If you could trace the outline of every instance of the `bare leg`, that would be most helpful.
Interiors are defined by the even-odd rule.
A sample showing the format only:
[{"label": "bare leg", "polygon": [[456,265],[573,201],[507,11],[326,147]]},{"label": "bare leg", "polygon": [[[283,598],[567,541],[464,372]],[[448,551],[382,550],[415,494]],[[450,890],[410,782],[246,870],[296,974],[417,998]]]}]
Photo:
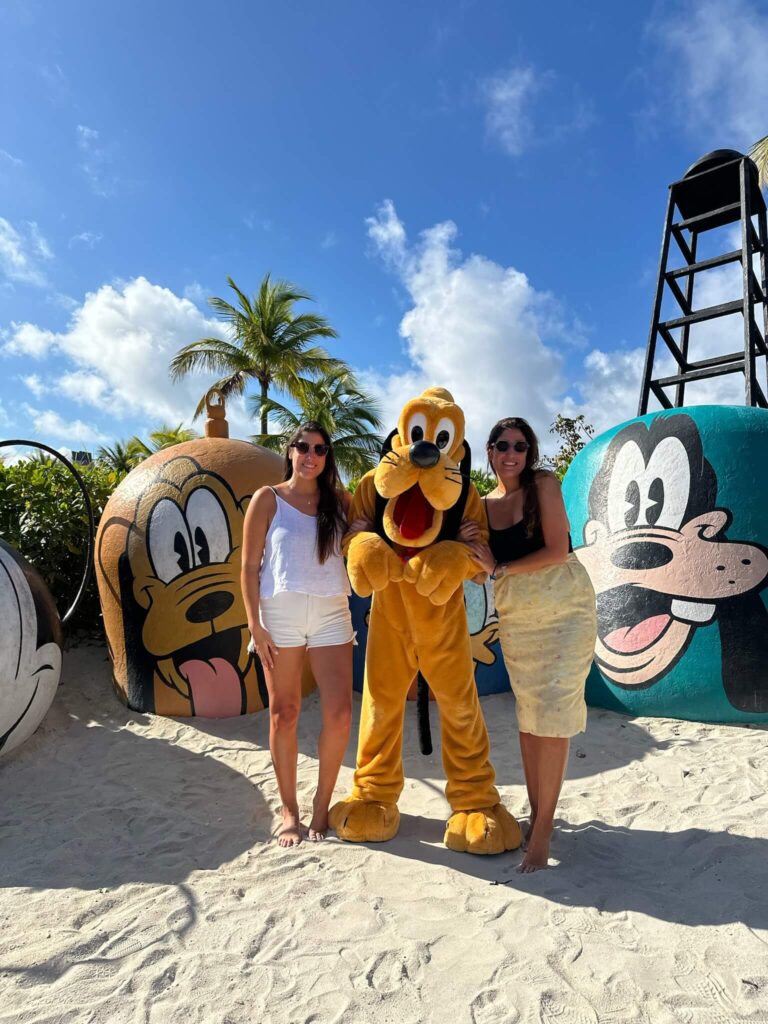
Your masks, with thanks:
[{"label": "bare leg", "polygon": [[528,733],[520,732],[519,739],[530,810],[529,823],[524,835],[523,849],[525,849],[535,824],[538,811],[538,764],[536,754],[536,737]]},{"label": "bare leg", "polygon": [[298,755],[297,726],[301,701],[301,672],[305,651],[304,647],[279,648],[272,670],[265,666],[265,677],[270,700],[269,706],[270,724],[270,750],[282,804],[282,825],[278,832],[278,844],[282,847],[297,846],[303,838],[297,799],[297,761]]},{"label": "bare leg", "polygon": [[[547,867],[554,816],[564,777],[570,742],[567,738],[540,737],[527,734],[526,742],[529,746],[529,753],[536,780],[536,811],[535,822],[530,832],[527,849],[519,870],[525,874]],[[526,782],[530,787],[526,768]]]},{"label": "bare leg", "polygon": [[322,726],[318,743],[319,771],[318,784],[313,803],[313,814],[309,829],[309,838],[316,841],[324,839],[328,826],[328,810],[341,763],[349,740],[351,721],[352,689],[352,643],[339,645],[311,648],[309,653],[310,662],[320,695]]}]

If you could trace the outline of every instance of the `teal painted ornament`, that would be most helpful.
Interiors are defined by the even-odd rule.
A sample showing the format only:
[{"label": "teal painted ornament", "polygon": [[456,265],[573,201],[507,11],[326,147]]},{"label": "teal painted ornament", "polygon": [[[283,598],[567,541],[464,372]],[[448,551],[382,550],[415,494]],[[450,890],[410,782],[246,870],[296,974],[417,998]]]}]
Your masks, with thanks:
[{"label": "teal painted ornament", "polygon": [[768,447],[768,411],[750,407],[698,406],[652,413],[620,425],[592,441],[575,457],[562,486],[576,554],[590,575],[597,596],[598,632],[594,665],[587,684],[587,702],[633,714],[719,722],[768,722],[768,475],[765,470]]}]

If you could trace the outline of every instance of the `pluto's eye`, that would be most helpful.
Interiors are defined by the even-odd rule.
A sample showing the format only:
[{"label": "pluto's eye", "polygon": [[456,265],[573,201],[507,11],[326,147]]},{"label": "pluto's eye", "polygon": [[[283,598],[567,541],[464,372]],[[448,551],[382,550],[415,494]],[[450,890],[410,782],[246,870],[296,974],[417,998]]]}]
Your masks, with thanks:
[{"label": "pluto's eye", "polygon": [[194,490],[187,503],[186,514],[194,544],[194,553],[195,565],[202,566],[212,563],[224,563],[231,553],[232,548],[226,512],[217,496],[207,486]]},{"label": "pluto's eye", "polygon": [[410,417],[407,424],[405,433],[406,443],[413,444],[425,439],[427,424],[426,416],[423,413],[415,412]]},{"label": "pluto's eye", "polygon": [[193,562],[188,525],[181,511],[174,501],[163,497],[152,510],[148,525],[148,549],[156,576],[166,583],[191,569]]},{"label": "pluto's eye", "polygon": [[451,419],[444,417],[437,423],[436,438],[436,444],[439,449],[450,451],[453,446],[456,431],[456,427]]}]

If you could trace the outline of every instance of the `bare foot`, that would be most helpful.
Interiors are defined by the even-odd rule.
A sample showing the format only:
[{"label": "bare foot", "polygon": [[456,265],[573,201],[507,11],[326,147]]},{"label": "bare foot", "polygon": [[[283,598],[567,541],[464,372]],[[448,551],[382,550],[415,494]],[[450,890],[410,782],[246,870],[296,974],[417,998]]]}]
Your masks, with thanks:
[{"label": "bare foot", "polygon": [[283,808],[282,814],[283,822],[277,833],[277,837],[278,845],[285,848],[290,847],[297,846],[302,842],[304,830],[297,811],[296,812]]},{"label": "bare foot", "polygon": [[525,855],[518,869],[519,873],[531,873],[548,867],[549,851],[551,835],[551,828],[545,836],[541,836],[530,831]]},{"label": "bare foot", "polygon": [[323,808],[318,806],[316,800],[313,803],[313,815],[310,823],[308,836],[311,841],[320,841],[324,840],[329,826],[328,817],[328,805]]},{"label": "bare foot", "polygon": [[522,849],[526,850],[536,822],[536,812],[532,810],[529,817],[529,821],[524,833],[522,845]]}]

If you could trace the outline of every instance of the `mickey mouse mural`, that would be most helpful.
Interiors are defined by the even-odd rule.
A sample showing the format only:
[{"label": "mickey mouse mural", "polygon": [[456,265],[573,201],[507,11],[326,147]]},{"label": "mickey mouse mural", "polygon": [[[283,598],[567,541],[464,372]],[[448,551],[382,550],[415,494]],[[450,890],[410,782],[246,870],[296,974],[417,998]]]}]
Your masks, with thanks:
[{"label": "mickey mouse mural", "polygon": [[[263,670],[258,658],[248,651],[249,633],[240,587],[242,532],[245,510],[255,489],[282,480],[283,460],[260,446],[229,438],[223,403],[211,392],[207,400],[206,436],[156,453],[133,470],[113,493],[102,516],[96,541],[96,571],[115,686],[119,696],[134,710],[174,716],[229,717],[260,710],[268,703]],[[312,686],[310,677],[305,678],[305,693]]]},{"label": "mickey mouse mural", "polygon": [[751,407],[699,406],[649,414],[616,427],[597,438],[578,454],[565,477],[563,488],[577,555],[588,571],[597,595],[598,629],[594,666],[586,688],[589,703],[638,714],[667,716],[701,721],[768,722],[768,476],[765,471],[768,442],[768,412]]}]

